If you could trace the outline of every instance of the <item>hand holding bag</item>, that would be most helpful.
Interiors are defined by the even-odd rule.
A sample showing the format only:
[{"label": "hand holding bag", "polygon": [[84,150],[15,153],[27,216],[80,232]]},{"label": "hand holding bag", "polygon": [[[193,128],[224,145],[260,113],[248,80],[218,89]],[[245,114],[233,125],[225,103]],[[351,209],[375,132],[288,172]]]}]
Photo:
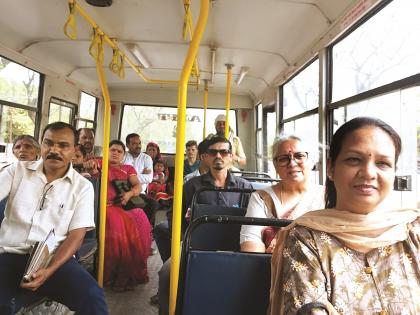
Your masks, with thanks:
[{"label": "hand holding bag", "polygon": [[[126,192],[130,191],[132,186],[128,180],[112,180],[112,184],[117,194],[120,195]],[[129,199],[129,200],[126,205],[125,205],[121,207],[125,210],[130,210],[136,208],[143,208],[147,204],[146,203],[142,197],[138,196],[134,196]],[[118,203],[119,198],[115,199]]]}]

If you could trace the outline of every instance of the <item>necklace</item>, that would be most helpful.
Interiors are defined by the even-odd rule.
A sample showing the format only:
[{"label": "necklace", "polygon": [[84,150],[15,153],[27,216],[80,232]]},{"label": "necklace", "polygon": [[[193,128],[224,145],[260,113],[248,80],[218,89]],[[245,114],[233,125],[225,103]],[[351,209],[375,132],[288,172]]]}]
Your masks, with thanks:
[{"label": "necklace", "polygon": [[286,203],[283,197],[283,191],[284,189],[283,182],[280,182],[280,191],[279,196],[280,202],[283,207],[283,208],[285,211],[281,216],[281,218],[289,218],[298,205],[301,201],[303,197],[303,193],[300,193],[299,197],[296,202],[292,207],[286,208]]}]

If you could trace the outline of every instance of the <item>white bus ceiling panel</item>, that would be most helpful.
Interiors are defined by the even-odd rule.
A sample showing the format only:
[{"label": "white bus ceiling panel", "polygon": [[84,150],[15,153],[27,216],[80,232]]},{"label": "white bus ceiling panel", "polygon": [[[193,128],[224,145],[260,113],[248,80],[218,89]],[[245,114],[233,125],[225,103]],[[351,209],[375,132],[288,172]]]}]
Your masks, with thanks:
[{"label": "white bus ceiling panel", "polygon": [[[211,71],[211,58],[210,47],[216,47],[215,81],[211,88],[218,92],[226,88],[226,70],[225,63],[234,63],[233,80],[235,80],[242,66],[250,67],[247,76],[240,86],[232,83],[232,94],[246,94],[255,99],[265,94],[278,76],[291,69],[296,62],[300,60],[328,30],[331,24],[341,16],[358,1],[354,0],[333,1],[329,0],[217,0],[212,2],[209,18],[198,55],[199,65],[202,79],[209,78]],[[91,85],[97,78],[93,68],[95,64],[88,52],[92,27],[76,12],[78,40],[72,41],[68,40],[63,33],[63,27],[68,15],[68,5],[66,0],[15,0],[13,1],[0,1],[0,43],[20,53],[37,63],[41,63],[44,67],[69,78],[79,84]],[[152,65],[145,73],[153,79],[171,80],[178,79],[188,44],[182,37],[184,8],[181,1],[155,0],[151,1],[133,0],[115,0],[110,8],[98,8],[87,5],[85,1],[77,1],[108,36],[116,38],[122,43],[136,43]],[[144,84],[126,67],[126,79],[122,81],[107,72],[107,80],[111,86]],[[199,1],[191,1],[191,9],[194,25],[199,12]],[[106,44],[105,68],[110,60],[111,49]],[[126,52],[125,47],[121,44],[121,48]]]}]

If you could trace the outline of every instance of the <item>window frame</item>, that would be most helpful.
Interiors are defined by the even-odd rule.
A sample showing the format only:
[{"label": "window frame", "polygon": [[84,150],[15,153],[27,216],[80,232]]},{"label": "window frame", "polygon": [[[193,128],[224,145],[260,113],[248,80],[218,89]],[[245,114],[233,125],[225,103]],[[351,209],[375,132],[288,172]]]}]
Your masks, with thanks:
[{"label": "window frame", "polygon": [[75,119],[78,108],[77,104],[58,98],[54,96],[51,96],[48,105],[48,119],[50,116],[51,103],[54,103],[62,107],[66,107],[71,109],[72,113],[71,116],[71,120],[70,124],[74,126],[75,126]]},{"label": "window frame", "polygon": [[42,113],[43,95],[45,80],[45,75],[42,73],[31,68],[26,65],[22,64],[4,56],[5,55],[0,55],[1,58],[6,59],[13,63],[17,64],[39,74],[39,84],[38,89],[37,106],[35,107],[30,106],[4,100],[0,99],[0,107],[4,105],[5,106],[13,107],[35,112],[35,120],[34,124],[35,126],[34,131],[34,135],[33,135],[35,139],[39,140],[40,134],[41,114]]},{"label": "window frame", "polygon": [[[93,125],[92,130],[93,128],[94,132],[96,131],[97,123],[97,116],[98,110],[99,98],[93,95],[82,90],[81,89],[79,101],[79,105],[77,111],[77,115],[75,115],[74,124],[75,127],[77,127],[79,121],[88,123],[92,123]],[[95,105],[94,116],[94,120],[83,118],[80,117],[81,103],[82,95],[83,93],[93,97],[95,98]]]},{"label": "window frame", "polygon": [[[119,122],[118,139],[122,140],[121,141],[125,142],[125,139],[122,139],[121,138],[122,132],[122,125],[124,116],[124,112],[125,106],[151,107],[161,107],[166,108],[177,109],[177,106],[163,105],[155,104],[149,105],[151,104],[143,104],[133,103],[129,102],[131,103],[122,103],[121,106],[121,114],[119,118]],[[236,118],[235,122],[236,134],[239,138],[240,137],[238,125],[238,109],[234,108],[236,109],[229,109],[235,112],[235,116]],[[177,152],[173,153],[169,153],[161,151],[161,154],[163,154],[166,156],[175,156]],[[206,109],[213,110],[224,110],[226,109],[222,108],[209,107]],[[213,126],[214,126],[214,121],[212,122],[207,121],[206,123],[206,127]],[[192,107],[188,107],[188,109],[200,109],[204,111],[204,109],[200,107],[196,107],[190,106]],[[206,129],[207,133],[207,134],[214,133],[214,129],[213,132],[209,132],[208,128]],[[230,122],[230,126],[232,126],[231,120]]]}]

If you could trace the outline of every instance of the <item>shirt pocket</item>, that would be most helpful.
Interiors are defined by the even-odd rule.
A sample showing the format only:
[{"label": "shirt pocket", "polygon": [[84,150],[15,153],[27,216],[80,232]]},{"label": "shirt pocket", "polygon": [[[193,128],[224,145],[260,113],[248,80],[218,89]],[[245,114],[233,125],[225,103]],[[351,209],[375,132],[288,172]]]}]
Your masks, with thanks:
[{"label": "shirt pocket", "polygon": [[57,221],[57,226],[55,227],[56,235],[61,236],[66,236],[69,230],[70,224],[74,214],[74,212],[72,209],[60,208],[58,212],[59,218],[58,223]]}]

